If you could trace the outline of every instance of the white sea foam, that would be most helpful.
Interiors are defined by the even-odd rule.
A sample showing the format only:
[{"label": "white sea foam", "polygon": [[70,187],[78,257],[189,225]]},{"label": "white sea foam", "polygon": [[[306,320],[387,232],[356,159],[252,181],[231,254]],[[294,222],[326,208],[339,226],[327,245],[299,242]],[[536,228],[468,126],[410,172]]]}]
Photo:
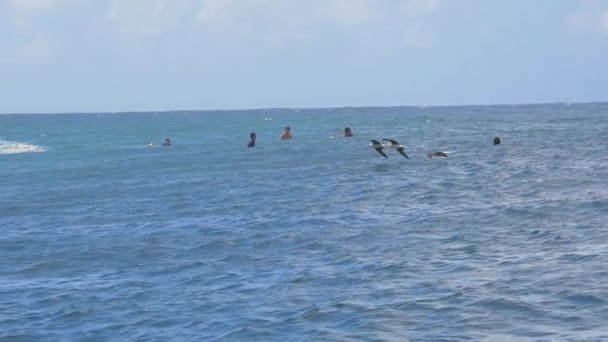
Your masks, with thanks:
[{"label": "white sea foam", "polygon": [[0,154],[17,154],[21,153],[42,152],[46,152],[45,148],[41,146],[30,144],[17,142],[0,140]]}]

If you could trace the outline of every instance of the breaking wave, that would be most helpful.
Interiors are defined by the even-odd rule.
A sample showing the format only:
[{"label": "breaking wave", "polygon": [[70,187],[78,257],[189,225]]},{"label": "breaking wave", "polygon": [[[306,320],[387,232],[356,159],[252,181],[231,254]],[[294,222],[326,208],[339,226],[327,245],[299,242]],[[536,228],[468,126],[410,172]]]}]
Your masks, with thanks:
[{"label": "breaking wave", "polygon": [[24,143],[10,141],[0,140],[0,154],[17,154],[21,153],[42,152],[46,152],[46,149],[44,147],[36,145]]}]

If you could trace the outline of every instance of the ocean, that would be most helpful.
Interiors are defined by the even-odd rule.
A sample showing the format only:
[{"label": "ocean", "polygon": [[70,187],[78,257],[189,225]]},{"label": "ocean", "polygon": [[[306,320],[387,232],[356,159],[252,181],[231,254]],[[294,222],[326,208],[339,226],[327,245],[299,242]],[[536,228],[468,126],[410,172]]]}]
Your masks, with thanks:
[{"label": "ocean", "polygon": [[[0,341],[241,341],[501,341],[608,340],[608,103],[482,106],[306,109],[23,115],[0,115]],[[388,148],[386,160],[370,147],[370,139],[394,138],[406,146],[409,161]],[[284,127],[291,126],[294,138],[286,142],[279,139]],[[450,151],[449,158],[426,158],[429,151]],[[249,132],[257,132],[257,146],[247,149]],[[354,138],[340,138],[345,126],[352,127]],[[173,147],[160,147],[165,137],[173,140]],[[503,144],[493,146],[493,137],[500,136]]]}]

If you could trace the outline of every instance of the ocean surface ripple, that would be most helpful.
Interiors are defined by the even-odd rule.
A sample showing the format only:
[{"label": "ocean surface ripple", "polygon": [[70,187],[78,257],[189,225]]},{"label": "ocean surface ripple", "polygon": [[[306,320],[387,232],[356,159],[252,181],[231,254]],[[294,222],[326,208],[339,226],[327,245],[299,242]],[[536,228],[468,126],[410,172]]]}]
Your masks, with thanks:
[{"label": "ocean surface ripple", "polygon": [[[64,340],[198,340],[329,341],[608,340],[608,104],[502,106],[361,108],[110,114],[0,115],[0,152],[0,194],[0,341]],[[406,146],[410,161],[389,150],[387,161],[369,147],[369,139],[395,138]],[[424,153],[434,150],[452,151],[449,158],[428,159]],[[279,141],[283,126],[293,127],[293,141]],[[146,148],[151,141],[159,145],[166,136],[173,139],[173,147]],[[259,135],[256,148],[245,148],[251,130]],[[345,125],[353,128],[354,138],[338,138]],[[501,146],[491,145],[495,134],[503,139]]]}]

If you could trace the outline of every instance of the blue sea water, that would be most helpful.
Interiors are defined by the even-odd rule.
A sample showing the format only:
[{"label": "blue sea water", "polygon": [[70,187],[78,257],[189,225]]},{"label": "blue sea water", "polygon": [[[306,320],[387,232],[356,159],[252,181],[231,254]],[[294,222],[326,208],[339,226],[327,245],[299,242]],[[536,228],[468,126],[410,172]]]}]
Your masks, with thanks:
[{"label": "blue sea water", "polygon": [[[105,340],[192,341],[200,340],[329,341],[608,340],[608,103],[505,106],[359,108],[198,112],[0,115],[0,341],[89,341]],[[394,138],[406,145],[410,161],[388,149],[386,160],[369,147],[369,139]],[[451,151],[449,158],[428,159],[424,153],[434,150]],[[291,125],[295,139],[280,142],[282,128]],[[150,142],[160,145],[166,136],[175,142],[171,147],[146,148]],[[257,146],[249,150],[246,146],[251,130],[258,134]],[[337,138],[345,126],[353,127],[354,138]],[[503,138],[500,146],[491,145],[495,134]]]}]

